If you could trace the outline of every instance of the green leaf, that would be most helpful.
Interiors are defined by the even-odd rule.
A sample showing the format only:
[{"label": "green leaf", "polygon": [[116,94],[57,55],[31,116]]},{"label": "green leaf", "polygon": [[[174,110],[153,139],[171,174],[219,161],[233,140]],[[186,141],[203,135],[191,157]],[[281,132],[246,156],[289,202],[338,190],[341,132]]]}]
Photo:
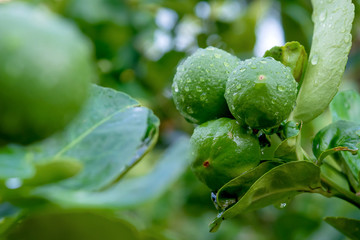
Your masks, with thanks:
[{"label": "green leaf", "polygon": [[301,150],[300,143],[300,138],[299,136],[302,125],[301,123],[298,123],[291,121],[284,126],[283,132],[286,139],[282,141],[276,149],[274,153],[274,157],[277,158],[288,161],[298,160],[302,160],[302,156],[299,156],[299,153],[301,153],[300,148]]},{"label": "green leaf", "polygon": [[81,170],[83,166],[78,160],[67,158],[54,158],[50,162],[42,163],[36,166],[36,171],[34,176],[30,178],[23,181],[23,186],[38,186],[46,184],[60,181],[74,176]]},{"label": "green leaf", "polygon": [[354,90],[347,90],[349,91],[344,91],[337,94],[332,101],[330,105],[330,109],[332,114],[332,118],[333,122],[340,120],[347,120],[355,122],[360,123],[360,95]]},{"label": "green leaf", "polygon": [[158,196],[164,192],[183,172],[188,166],[187,160],[189,149],[189,137],[182,137],[171,146],[164,154],[162,158],[157,164],[151,172],[146,175],[140,177],[128,179],[123,179],[110,187],[102,191],[88,191],[84,189],[78,190],[65,189],[58,185],[45,186],[36,189],[34,193],[35,196],[47,198],[51,201],[56,203],[61,206],[68,208],[72,207],[81,208],[95,208],[112,209],[129,208],[141,204]]},{"label": "green leaf", "polygon": [[0,179],[5,180],[9,178],[29,178],[35,174],[35,168],[31,163],[33,156],[32,154],[27,154],[24,148],[15,145],[11,145],[0,148]]},{"label": "green leaf", "polygon": [[216,202],[220,208],[224,210],[224,209],[228,208],[231,204],[236,203],[237,199],[240,199],[250,188],[260,177],[273,168],[280,165],[280,162],[270,161],[265,161],[255,168],[233,179],[224,185],[217,193],[217,197]]},{"label": "green leaf", "polygon": [[280,201],[287,198],[292,197],[300,192],[310,192],[317,188],[321,188],[320,177],[320,169],[312,163],[304,161],[296,161],[294,162],[289,162],[273,168],[267,172],[255,182],[243,196],[232,206],[218,215],[210,225],[210,231],[216,231],[219,227],[222,221],[226,219],[231,218],[239,214],[249,211],[255,210],[272,204],[276,204]]},{"label": "green leaf", "polygon": [[360,240],[360,220],[352,219],[341,217],[326,217],[324,220],[329,224],[338,230],[351,239],[356,240]]},{"label": "green leaf", "polygon": [[61,187],[67,189],[98,190],[112,183],[127,172],[154,144],[157,139],[159,121],[148,108],[139,107],[139,103],[122,93],[111,89],[101,87],[94,85],[88,102],[79,117],[61,133],[54,136],[39,144],[32,147],[32,151],[35,159],[35,163],[39,164],[47,161],[52,158],[71,158],[78,159],[83,165],[83,169],[80,173],[73,177],[58,183]]},{"label": "green leaf", "polygon": [[50,213],[34,214],[27,218],[20,220],[14,227],[10,228],[6,234],[6,240],[38,240],[42,239],[61,240],[77,240],[81,239],[92,240],[104,239],[108,240],[123,239],[128,239],[135,240],[140,239],[139,234],[134,226],[125,221],[112,216],[100,215],[99,213],[83,212],[65,212],[58,213]]},{"label": "green leaf", "polygon": [[313,141],[313,153],[317,158],[320,165],[324,158],[330,154],[340,151],[348,151],[353,154],[357,154],[360,141],[360,124],[353,122],[341,120],[336,122],[329,125],[318,132],[315,137]]},{"label": "green leaf", "polygon": [[309,59],[302,86],[298,96],[296,106],[293,112],[292,118],[296,121],[308,122],[322,113],[327,107],[337,92],[339,87],[348,57],[352,41],[351,30],[354,17],[354,6],[350,0],[338,1],[322,1],[312,0],[313,12],[314,31],[311,49]]}]

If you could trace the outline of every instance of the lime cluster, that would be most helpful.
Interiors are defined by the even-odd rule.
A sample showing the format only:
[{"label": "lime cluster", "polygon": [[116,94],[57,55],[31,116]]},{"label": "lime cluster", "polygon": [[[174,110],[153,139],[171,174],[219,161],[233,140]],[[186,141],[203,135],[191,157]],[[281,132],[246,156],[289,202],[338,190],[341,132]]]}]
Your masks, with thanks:
[{"label": "lime cluster", "polygon": [[0,143],[15,143],[28,144],[45,138],[62,129],[78,114],[88,95],[90,80],[94,78],[95,73],[91,59],[92,51],[90,43],[73,24],[49,12],[26,3],[12,3],[0,4],[0,116]]},{"label": "lime cluster", "polygon": [[236,57],[222,50],[212,47],[198,50],[179,65],[172,86],[173,97],[176,107],[187,120],[193,123],[200,124],[195,130],[191,138],[192,152],[193,157],[192,168],[196,176],[212,190],[217,190],[228,181],[257,166],[260,162],[260,147],[258,139],[251,129],[269,129],[278,127],[282,122],[288,118],[295,105],[297,93],[297,85],[290,68],[270,57],[262,58],[253,58],[241,61]]}]

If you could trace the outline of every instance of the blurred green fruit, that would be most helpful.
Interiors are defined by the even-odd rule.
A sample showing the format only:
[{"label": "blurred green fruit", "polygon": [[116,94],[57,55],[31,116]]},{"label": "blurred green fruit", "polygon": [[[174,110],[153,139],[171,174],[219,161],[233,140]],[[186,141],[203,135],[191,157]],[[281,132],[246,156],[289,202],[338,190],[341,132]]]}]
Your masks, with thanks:
[{"label": "blurred green fruit", "polygon": [[227,83],[225,97],[232,114],[240,123],[245,124],[255,129],[263,129],[275,127],[281,124],[281,122],[287,119],[294,107],[297,93],[297,84],[292,74],[290,69],[279,62],[271,58],[253,58],[242,62],[231,74]]},{"label": "blurred green fruit", "polygon": [[46,11],[27,4],[19,3],[0,4],[0,115],[0,139],[6,142],[12,142],[26,144],[45,138],[57,131],[61,130],[74,118],[81,108],[88,94],[90,79],[94,78],[91,60],[91,47],[88,41],[74,25]]},{"label": "blurred green fruit", "polygon": [[238,58],[222,50],[213,47],[209,47],[205,49],[199,49],[178,66],[172,87],[173,98],[176,106],[179,111],[188,121],[198,124],[200,124],[213,119],[226,116],[231,116],[228,109],[224,96],[226,84],[229,74],[239,63]]},{"label": "blurred green fruit", "polygon": [[220,119],[209,121],[197,127],[194,132],[191,138],[192,154],[193,158],[192,169],[196,176],[211,189],[215,191],[222,187],[225,183],[247,171],[257,166],[260,162],[260,148],[258,140],[255,135],[250,134],[238,124],[236,120],[225,118],[220,118]]}]

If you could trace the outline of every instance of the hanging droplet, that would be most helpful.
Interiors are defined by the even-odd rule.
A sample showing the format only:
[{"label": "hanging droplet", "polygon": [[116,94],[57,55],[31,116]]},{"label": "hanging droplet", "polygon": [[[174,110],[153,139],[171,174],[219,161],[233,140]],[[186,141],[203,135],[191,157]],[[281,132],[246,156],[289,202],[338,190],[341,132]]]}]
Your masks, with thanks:
[{"label": "hanging droplet", "polygon": [[318,56],[316,53],[311,59],[311,63],[312,65],[316,65],[318,62]]},{"label": "hanging droplet", "polygon": [[322,23],[326,18],[326,11],[322,11],[324,12],[321,12],[319,16],[319,19]]}]

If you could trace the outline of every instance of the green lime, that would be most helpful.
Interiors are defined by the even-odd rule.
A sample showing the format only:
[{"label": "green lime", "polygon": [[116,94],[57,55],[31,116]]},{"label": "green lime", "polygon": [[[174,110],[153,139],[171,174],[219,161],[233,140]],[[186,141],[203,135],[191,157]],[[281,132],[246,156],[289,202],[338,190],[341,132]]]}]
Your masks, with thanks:
[{"label": "green lime", "polygon": [[214,119],[225,116],[231,116],[224,97],[226,82],[230,73],[239,63],[238,58],[222,50],[213,47],[209,47],[205,49],[199,49],[178,66],[176,74],[174,78],[172,88],[173,98],[176,106],[179,111],[188,121],[199,124]]},{"label": "green lime", "polygon": [[90,79],[94,79],[94,72],[91,60],[91,47],[88,41],[73,24],[56,16],[49,12],[24,3],[9,3],[0,5],[0,116],[0,137],[2,141],[26,144],[42,139],[62,129],[74,118],[81,108],[88,94]]},{"label": "green lime", "polygon": [[281,124],[281,122],[287,119],[294,107],[297,94],[297,84],[292,74],[290,69],[279,62],[271,58],[253,58],[242,62],[231,74],[227,83],[225,97],[232,114],[240,123],[245,124],[256,129],[262,129],[275,127]]},{"label": "green lime", "polygon": [[227,118],[221,118],[219,119],[209,121],[197,127],[194,132],[191,138],[192,154],[193,160],[192,169],[196,176],[212,190],[217,190],[230,180],[255,167],[260,163],[260,149],[259,142],[255,135],[250,134],[238,124],[236,120]]}]

